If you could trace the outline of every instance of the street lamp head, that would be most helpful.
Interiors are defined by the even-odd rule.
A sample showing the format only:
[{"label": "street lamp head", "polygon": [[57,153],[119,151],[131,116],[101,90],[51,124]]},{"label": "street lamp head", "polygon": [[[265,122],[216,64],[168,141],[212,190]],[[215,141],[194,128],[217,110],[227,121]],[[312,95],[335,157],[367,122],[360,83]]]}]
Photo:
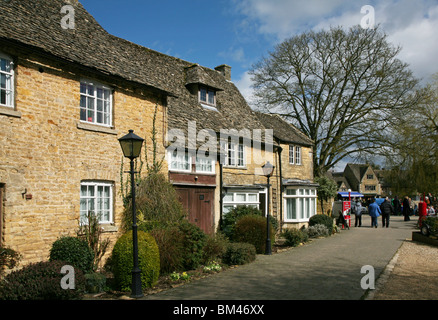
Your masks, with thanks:
[{"label": "street lamp head", "polygon": [[132,159],[137,158],[140,154],[142,146],[144,139],[141,138],[133,133],[133,130],[129,130],[128,134],[118,139],[120,143],[123,153],[126,158]]},{"label": "street lamp head", "polygon": [[275,166],[274,166],[268,161],[267,163],[262,166],[262,168],[264,176],[269,177],[271,176],[274,170]]}]

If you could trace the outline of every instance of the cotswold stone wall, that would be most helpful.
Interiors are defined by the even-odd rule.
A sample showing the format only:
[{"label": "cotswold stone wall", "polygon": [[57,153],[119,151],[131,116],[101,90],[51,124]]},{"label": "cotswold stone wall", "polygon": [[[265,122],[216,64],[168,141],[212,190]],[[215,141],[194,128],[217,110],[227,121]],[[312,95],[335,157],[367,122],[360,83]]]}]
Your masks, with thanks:
[{"label": "cotswold stone wall", "polygon": [[[270,180],[271,187],[270,194],[270,204],[271,208],[270,213],[280,222],[281,218],[280,216],[281,212],[280,207],[282,203],[280,175],[280,159],[277,152],[267,152],[251,149],[246,154],[246,165],[242,168],[224,167],[223,171],[224,175],[224,185],[233,186],[246,186],[248,187],[256,185],[266,186],[267,182],[267,178],[262,173],[261,167],[267,160],[276,167]],[[301,165],[289,164],[289,146],[282,144],[281,161],[281,172],[283,179],[296,179],[313,181],[313,163],[312,148],[302,146]],[[251,155],[260,154],[262,158],[253,159]],[[306,225],[306,223],[302,223],[298,226]],[[283,209],[283,215],[285,214]],[[299,225],[295,223],[294,225]]]},{"label": "cotswold stone wall", "polygon": [[[15,109],[14,116],[8,115],[10,110],[4,108],[0,108],[0,185],[4,185],[3,216],[1,235],[2,244],[9,246],[21,253],[23,257],[22,264],[46,260],[52,243],[59,237],[65,235],[74,235],[78,227],[80,211],[80,186],[82,181],[101,181],[113,184],[113,206],[114,218],[112,224],[104,226],[106,230],[105,236],[111,238],[113,245],[120,232],[121,213],[123,208],[120,193],[120,181],[122,154],[118,139],[132,129],[138,135],[147,140],[147,149],[151,158],[152,147],[150,141],[153,116],[155,107],[158,102],[158,112],[156,120],[159,154],[164,155],[163,132],[165,125],[163,99],[140,88],[131,88],[118,80],[87,73],[72,66],[59,64],[41,57],[15,57]],[[108,128],[79,122],[80,82],[83,78],[97,81],[113,88],[113,128]],[[128,170],[128,160],[124,159],[125,170]],[[129,174],[123,173],[124,179]],[[167,163],[163,167],[167,169]]]}]

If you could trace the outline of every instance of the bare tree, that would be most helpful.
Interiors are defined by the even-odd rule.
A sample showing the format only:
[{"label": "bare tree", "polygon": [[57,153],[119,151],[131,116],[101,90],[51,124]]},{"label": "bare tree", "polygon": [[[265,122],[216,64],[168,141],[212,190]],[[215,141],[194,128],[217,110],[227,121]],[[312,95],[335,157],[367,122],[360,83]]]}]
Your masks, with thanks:
[{"label": "bare tree", "polygon": [[421,99],[416,108],[410,110],[401,114],[397,117],[392,130],[393,136],[388,154],[386,156],[387,164],[392,169],[387,171],[385,179],[391,187],[393,192],[397,194],[409,195],[418,192],[422,193],[426,192],[438,193],[438,72],[434,77],[434,81],[428,84],[417,93]]},{"label": "bare tree", "polygon": [[348,156],[357,156],[364,153],[372,153],[386,143],[388,127],[392,121],[394,112],[411,108],[414,104],[413,93],[418,81],[413,76],[407,64],[396,58],[402,48],[392,46],[388,41],[386,35],[377,28],[365,30],[358,25],[346,31],[340,27],[333,28],[317,32],[311,31],[293,37],[281,43],[266,57],[253,66],[251,72],[258,106],[261,110],[279,114],[296,125],[308,136],[314,140],[314,165],[315,175],[320,175]]}]

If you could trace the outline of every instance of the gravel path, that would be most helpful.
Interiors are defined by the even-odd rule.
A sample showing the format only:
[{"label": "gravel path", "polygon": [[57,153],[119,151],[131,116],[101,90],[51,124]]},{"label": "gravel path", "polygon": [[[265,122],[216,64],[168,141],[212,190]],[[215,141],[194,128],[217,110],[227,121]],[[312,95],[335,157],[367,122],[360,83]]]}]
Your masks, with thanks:
[{"label": "gravel path", "polygon": [[406,240],[402,245],[386,269],[384,273],[377,282],[376,290],[370,292],[367,298],[369,300],[438,300],[438,247],[425,244],[409,240]]}]

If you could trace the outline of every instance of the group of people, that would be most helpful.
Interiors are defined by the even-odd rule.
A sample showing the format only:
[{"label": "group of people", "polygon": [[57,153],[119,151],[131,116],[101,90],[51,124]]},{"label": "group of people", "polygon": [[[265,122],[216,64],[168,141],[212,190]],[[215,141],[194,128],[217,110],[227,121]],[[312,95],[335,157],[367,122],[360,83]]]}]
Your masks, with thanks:
[{"label": "group of people", "polygon": [[[380,205],[377,203],[375,198],[371,198],[367,204],[364,205],[368,207],[368,213],[371,218],[371,226],[377,228],[378,226],[378,217],[382,215],[382,227],[389,228],[389,221],[390,215],[395,213],[394,207],[387,196]],[[351,211],[355,216],[355,227],[361,227],[362,223],[362,214],[365,208],[360,198],[355,201],[353,201],[351,207]]]},{"label": "group of people", "polygon": [[[362,214],[367,210],[367,211],[371,218],[371,227],[378,228],[378,217],[382,217],[382,228],[388,228],[391,215],[404,215],[404,221],[410,221],[410,215],[418,215],[418,207],[407,195],[401,202],[396,195],[393,199],[387,198],[369,198],[365,200],[358,198],[354,199],[351,204],[351,214],[355,216],[355,227],[361,227],[362,223]],[[427,216],[433,216],[437,215],[438,198],[429,194],[423,198],[427,205]]]}]

